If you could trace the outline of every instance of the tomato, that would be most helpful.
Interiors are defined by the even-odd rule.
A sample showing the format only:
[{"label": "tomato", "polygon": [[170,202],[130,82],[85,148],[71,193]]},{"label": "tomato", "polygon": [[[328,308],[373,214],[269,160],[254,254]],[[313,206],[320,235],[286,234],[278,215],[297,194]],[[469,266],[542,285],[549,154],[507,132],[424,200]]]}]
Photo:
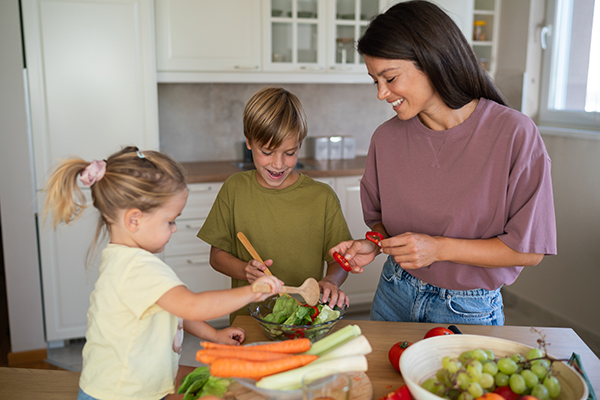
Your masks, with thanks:
[{"label": "tomato", "polygon": [[511,390],[509,386],[498,386],[494,391],[494,393],[498,394],[507,400],[517,400],[520,396],[521,395],[515,393]]},{"label": "tomato", "polygon": [[402,386],[395,390],[396,391],[391,392],[384,396],[380,399],[378,400],[413,400],[413,399],[407,386],[408,385],[402,385]]},{"label": "tomato", "polygon": [[404,340],[393,345],[390,349],[388,354],[389,360],[393,367],[400,373],[399,364],[400,357],[406,348],[413,344]]},{"label": "tomato", "polygon": [[424,339],[436,336],[449,335],[451,335],[455,333],[446,328],[440,327],[436,327],[431,329],[425,334]]}]

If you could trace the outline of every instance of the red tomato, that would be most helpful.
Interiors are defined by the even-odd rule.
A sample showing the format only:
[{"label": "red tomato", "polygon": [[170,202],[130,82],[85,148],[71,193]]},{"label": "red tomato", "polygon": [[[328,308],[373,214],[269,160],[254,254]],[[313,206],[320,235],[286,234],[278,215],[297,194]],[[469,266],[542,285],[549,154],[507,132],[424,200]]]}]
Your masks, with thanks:
[{"label": "red tomato", "polygon": [[406,385],[402,385],[402,386],[395,390],[396,391],[391,392],[384,396],[380,399],[378,400],[413,400],[413,399],[407,386]]},{"label": "red tomato", "polygon": [[446,335],[450,335],[454,334],[452,331],[446,328],[440,327],[436,327],[431,329],[425,334],[424,339],[436,336]]},{"label": "red tomato", "polygon": [[499,386],[501,387],[497,387],[494,391],[494,393],[498,394],[507,400],[517,400],[520,396],[521,395],[515,393],[511,390],[509,386]]},{"label": "red tomato", "polygon": [[393,345],[390,349],[388,354],[389,360],[393,367],[400,373],[399,364],[399,360],[401,355],[407,347],[413,344],[404,340]]}]

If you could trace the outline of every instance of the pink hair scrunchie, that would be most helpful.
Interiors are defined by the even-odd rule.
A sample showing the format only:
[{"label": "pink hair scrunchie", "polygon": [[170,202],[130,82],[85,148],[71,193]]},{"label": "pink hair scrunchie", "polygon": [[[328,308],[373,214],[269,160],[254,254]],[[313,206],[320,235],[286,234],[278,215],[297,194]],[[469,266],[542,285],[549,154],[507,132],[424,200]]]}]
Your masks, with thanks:
[{"label": "pink hair scrunchie", "polygon": [[89,187],[98,181],[102,179],[106,171],[106,161],[93,160],[80,174],[80,180],[85,187]]}]

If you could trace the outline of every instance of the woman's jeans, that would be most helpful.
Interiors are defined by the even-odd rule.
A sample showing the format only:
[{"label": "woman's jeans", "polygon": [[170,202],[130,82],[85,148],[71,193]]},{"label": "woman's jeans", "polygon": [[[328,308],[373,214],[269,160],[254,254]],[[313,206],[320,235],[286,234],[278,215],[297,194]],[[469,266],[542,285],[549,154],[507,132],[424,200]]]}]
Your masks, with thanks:
[{"label": "woman's jeans", "polygon": [[436,287],[414,277],[404,270],[389,256],[383,267],[377,290],[373,302],[370,316],[371,320],[383,321],[422,322],[446,324],[504,325],[503,302],[500,289],[490,291],[484,289],[464,290],[453,290]]}]

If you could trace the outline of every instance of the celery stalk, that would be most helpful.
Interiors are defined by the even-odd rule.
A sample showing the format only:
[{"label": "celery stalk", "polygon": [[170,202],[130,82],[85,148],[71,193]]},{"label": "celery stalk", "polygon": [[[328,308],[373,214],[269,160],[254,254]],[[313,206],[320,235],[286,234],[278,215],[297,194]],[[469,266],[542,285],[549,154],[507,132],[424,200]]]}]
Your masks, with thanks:
[{"label": "celery stalk", "polygon": [[313,362],[302,367],[280,373],[265,377],[257,382],[256,386],[260,388],[272,390],[292,390],[301,388],[303,375],[314,369],[321,369],[333,373],[340,372],[363,371],[367,371],[367,361],[364,355],[351,356],[335,358],[319,363]]},{"label": "celery stalk", "polygon": [[352,339],[360,335],[362,331],[358,325],[349,325],[312,344],[311,348],[304,354],[314,354],[320,356],[327,352]]}]

